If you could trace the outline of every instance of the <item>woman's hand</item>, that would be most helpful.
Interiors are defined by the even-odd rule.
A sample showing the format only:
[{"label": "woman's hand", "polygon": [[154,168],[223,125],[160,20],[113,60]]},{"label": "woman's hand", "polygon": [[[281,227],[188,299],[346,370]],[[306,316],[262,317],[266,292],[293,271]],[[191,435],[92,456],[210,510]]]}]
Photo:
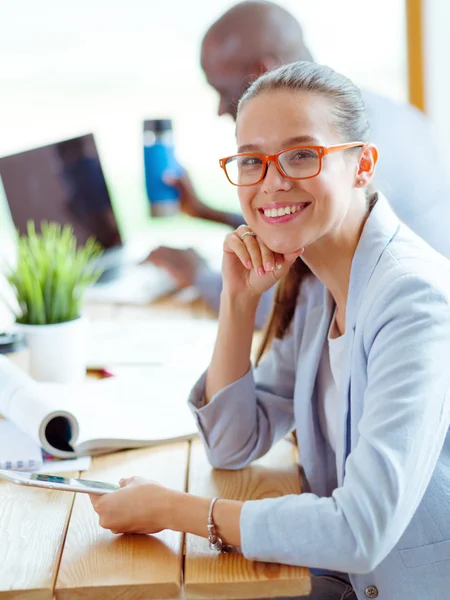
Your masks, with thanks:
[{"label": "woman's hand", "polygon": [[281,255],[270,250],[246,225],[242,225],[236,230],[226,236],[223,247],[224,251],[222,268],[223,282],[224,289],[232,294],[248,293],[254,296],[260,296],[279,280],[286,275],[296,258],[302,254],[303,248],[296,252],[288,255]]},{"label": "woman's hand", "polygon": [[167,528],[170,519],[168,514],[171,498],[176,492],[140,477],[134,477],[120,480],[121,490],[103,495],[89,495],[95,511],[99,516],[99,522],[102,527],[110,530],[114,533],[130,533],[153,534]]}]

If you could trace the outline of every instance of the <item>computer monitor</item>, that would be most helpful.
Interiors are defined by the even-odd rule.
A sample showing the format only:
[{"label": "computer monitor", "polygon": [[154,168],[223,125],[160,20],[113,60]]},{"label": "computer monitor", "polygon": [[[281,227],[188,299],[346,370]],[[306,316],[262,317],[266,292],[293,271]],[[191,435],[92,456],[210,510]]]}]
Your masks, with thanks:
[{"label": "computer monitor", "polygon": [[42,220],[72,225],[79,245],[83,244],[92,235],[106,249],[121,246],[122,242],[93,136],[89,134],[12,155],[0,158],[0,175],[14,225],[20,233],[26,233],[27,220],[33,220],[38,231]]}]

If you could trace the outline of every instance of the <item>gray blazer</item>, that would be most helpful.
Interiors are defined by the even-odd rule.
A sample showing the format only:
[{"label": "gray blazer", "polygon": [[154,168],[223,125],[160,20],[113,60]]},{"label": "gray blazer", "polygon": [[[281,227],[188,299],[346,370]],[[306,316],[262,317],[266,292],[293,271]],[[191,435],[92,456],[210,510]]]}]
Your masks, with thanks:
[{"label": "gray blazer", "polygon": [[450,587],[450,366],[450,264],[399,221],[381,194],[367,221],[352,263],[346,318],[345,346],[339,394],[339,435],[335,454],[321,433],[316,398],[316,373],[334,308],[328,290],[312,276],[303,285],[290,333],[282,340],[276,340],[260,366],[217,394],[206,407],[200,407],[204,389],[204,375],[194,388],[190,400],[211,463],[217,468],[238,469],[267,452],[272,444],[296,427],[307,493],[246,502],[241,513],[242,552],[249,558],[349,573],[358,598],[377,597],[384,600],[436,600],[447,597]]}]

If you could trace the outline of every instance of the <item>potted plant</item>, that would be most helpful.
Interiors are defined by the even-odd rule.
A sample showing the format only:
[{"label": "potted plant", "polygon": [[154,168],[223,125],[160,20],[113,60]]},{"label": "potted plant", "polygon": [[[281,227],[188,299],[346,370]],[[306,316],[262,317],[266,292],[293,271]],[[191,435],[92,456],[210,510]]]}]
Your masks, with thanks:
[{"label": "potted plant", "polygon": [[85,377],[86,365],[86,354],[82,311],[83,293],[86,287],[93,284],[101,274],[95,263],[102,251],[94,239],[89,239],[83,247],[77,247],[77,242],[70,225],[42,222],[40,235],[36,232],[34,222],[30,221],[27,225],[27,235],[18,237],[17,260],[15,267],[8,272],[7,278],[15,294],[19,310],[16,314],[16,325],[25,335],[30,353],[30,373],[36,380],[66,382],[76,381]]}]

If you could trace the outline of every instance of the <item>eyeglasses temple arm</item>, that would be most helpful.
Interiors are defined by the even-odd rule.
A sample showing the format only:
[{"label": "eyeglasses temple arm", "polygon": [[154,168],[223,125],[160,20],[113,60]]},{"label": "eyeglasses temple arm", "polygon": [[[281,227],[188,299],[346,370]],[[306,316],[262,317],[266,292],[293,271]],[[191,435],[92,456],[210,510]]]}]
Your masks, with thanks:
[{"label": "eyeglasses temple arm", "polygon": [[326,148],[324,154],[329,154],[337,151],[344,150],[356,147],[362,147],[366,145],[364,142],[353,142],[355,143],[350,143],[332,146]]}]

